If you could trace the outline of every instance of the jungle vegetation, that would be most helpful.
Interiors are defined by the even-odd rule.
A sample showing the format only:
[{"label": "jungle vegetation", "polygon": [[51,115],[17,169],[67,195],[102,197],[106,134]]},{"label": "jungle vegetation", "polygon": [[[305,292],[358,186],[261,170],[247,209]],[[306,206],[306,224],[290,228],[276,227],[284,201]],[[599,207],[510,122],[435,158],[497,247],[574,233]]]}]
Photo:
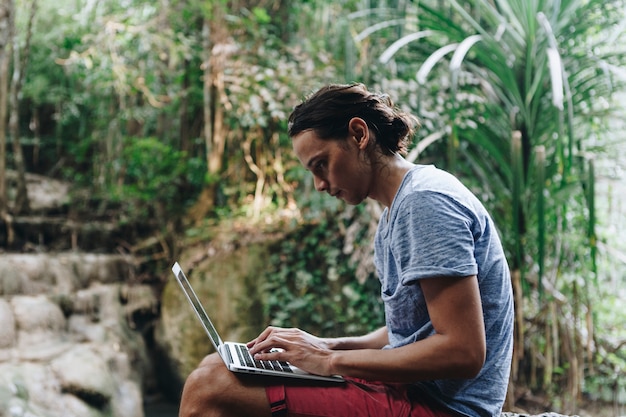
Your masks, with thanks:
[{"label": "jungle vegetation", "polygon": [[[623,171],[626,64],[626,5],[624,0],[261,0],[79,0],[56,2],[49,0],[0,0],[0,216],[4,224],[6,247],[11,247],[11,221],[30,212],[25,175],[33,172],[73,182],[77,196],[86,195],[103,211],[114,206],[118,222],[149,222],[160,236],[157,242],[171,242],[174,235],[200,236],[213,224],[236,219],[254,224],[304,225],[276,248],[266,279],[268,288],[282,288],[267,308],[267,318],[277,324],[304,326],[331,334],[339,325],[352,333],[370,329],[381,320],[369,243],[380,207],[371,202],[352,208],[318,195],[291,152],[285,124],[291,108],[306,95],[327,82],[361,82],[390,94],[394,101],[420,118],[423,125],[407,158],[418,163],[432,163],[457,175],[477,194],[492,213],[503,239],[511,268],[517,308],[515,350],[510,390],[512,404],[518,387],[549,394],[555,406],[571,410],[583,396],[624,401],[626,365],[625,295],[626,247],[610,213],[616,203],[598,190],[606,179],[616,179]],[[281,300],[296,293],[299,301],[280,312]],[[330,293],[342,293],[340,299],[327,299]],[[162,244],[163,252],[177,248]]]}]

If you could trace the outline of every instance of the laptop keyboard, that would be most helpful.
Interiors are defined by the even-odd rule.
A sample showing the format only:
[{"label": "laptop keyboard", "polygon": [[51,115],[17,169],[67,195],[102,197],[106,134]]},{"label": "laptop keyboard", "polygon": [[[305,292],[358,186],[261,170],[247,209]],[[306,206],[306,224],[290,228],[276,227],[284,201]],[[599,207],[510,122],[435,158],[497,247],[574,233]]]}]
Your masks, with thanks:
[{"label": "laptop keyboard", "polygon": [[273,360],[274,361],[267,361],[255,360],[244,345],[235,345],[238,356],[241,362],[247,366],[262,369],[272,370],[292,373],[293,372],[289,365],[286,362]]}]

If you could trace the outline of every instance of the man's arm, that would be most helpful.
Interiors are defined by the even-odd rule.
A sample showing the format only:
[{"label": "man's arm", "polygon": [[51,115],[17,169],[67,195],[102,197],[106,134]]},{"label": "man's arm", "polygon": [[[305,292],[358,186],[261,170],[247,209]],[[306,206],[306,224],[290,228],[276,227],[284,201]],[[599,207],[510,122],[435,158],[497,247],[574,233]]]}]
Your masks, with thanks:
[{"label": "man's arm", "polygon": [[268,354],[272,348],[279,347],[285,350],[286,346],[281,346],[279,342],[286,344],[290,341],[299,343],[300,349],[315,349],[318,353],[323,351],[328,353],[334,350],[369,349],[382,349],[388,342],[388,338],[386,327],[381,328],[368,334],[362,336],[331,338],[320,338],[297,328],[282,328],[270,326],[263,331],[257,338],[247,343],[249,349],[252,354]]},{"label": "man's arm", "polygon": [[356,337],[350,337],[332,338],[324,339],[328,347],[332,350],[343,350],[366,349],[381,349],[388,344],[388,334],[385,326],[365,335]]},{"label": "man's arm", "polygon": [[484,363],[486,351],[486,340],[480,295],[476,276],[461,278],[447,277],[420,280],[420,284],[424,293],[430,317],[436,333],[425,339],[396,349],[337,351],[331,353],[327,358],[329,362],[328,373],[346,375],[368,379],[398,382],[409,382],[426,379],[463,378],[472,378],[479,372]]},{"label": "man's arm", "polygon": [[[387,337],[382,328],[362,338],[343,339],[343,343],[336,343],[332,351],[331,344],[296,329],[284,329],[270,328],[251,344],[251,352],[262,360],[286,360],[304,370],[321,375],[337,374],[373,380],[393,382],[411,382],[422,380],[460,378],[472,378],[479,372],[484,363],[486,352],[486,340],[480,295],[476,276],[462,277],[439,277],[420,281],[435,334],[425,339],[394,349],[380,349]],[[285,350],[278,352],[269,352],[274,346]],[[350,350],[338,350],[347,347],[354,348]]]}]

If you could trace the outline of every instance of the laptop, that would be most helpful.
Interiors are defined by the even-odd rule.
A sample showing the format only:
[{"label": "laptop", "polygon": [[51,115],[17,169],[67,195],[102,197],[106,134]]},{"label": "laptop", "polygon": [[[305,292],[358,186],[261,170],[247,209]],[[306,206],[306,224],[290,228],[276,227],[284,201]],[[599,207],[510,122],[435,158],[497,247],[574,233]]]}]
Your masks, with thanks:
[{"label": "laptop", "polygon": [[188,279],[177,261],[171,268],[181,288],[196,314],[202,326],[205,330],[211,342],[229,370],[233,372],[242,373],[274,376],[332,382],[342,382],[345,380],[340,376],[325,376],[315,375],[304,371],[286,362],[280,361],[265,361],[255,360],[248,350],[247,346],[243,343],[223,342],[192,287]]}]

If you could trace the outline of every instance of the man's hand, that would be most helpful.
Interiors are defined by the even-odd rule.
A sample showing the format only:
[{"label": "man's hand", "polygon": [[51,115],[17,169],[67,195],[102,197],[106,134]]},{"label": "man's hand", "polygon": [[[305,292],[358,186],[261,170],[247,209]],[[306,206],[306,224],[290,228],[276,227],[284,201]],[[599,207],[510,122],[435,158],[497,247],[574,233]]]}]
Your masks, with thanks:
[{"label": "man's hand", "polygon": [[255,339],[247,344],[251,354],[258,360],[273,360],[286,361],[303,370],[314,374],[323,375],[329,375],[333,374],[330,364],[330,359],[333,353],[326,340],[312,335],[302,330],[295,328],[288,329],[273,327],[268,327]]}]

